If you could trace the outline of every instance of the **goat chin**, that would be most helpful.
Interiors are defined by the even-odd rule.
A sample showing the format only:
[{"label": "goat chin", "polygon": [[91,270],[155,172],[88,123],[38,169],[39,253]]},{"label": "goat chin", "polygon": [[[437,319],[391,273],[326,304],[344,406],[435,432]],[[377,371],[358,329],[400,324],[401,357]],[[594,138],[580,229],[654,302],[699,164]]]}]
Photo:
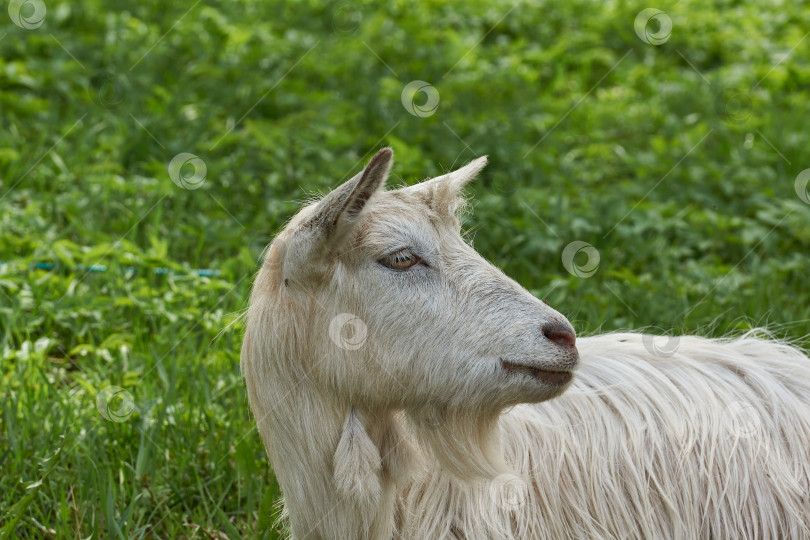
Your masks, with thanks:
[{"label": "goat chin", "polygon": [[532,296],[480,256],[461,238],[456,213],[465,205],[457,193],[487,162],[481,158],[458,170],[404,189],[384,191],[393,153],[385,148],[356,176],[297,215],[270,246],[251,295],[241,361],[251,408],[285,501],[281,519],[295,538],[520,538],[810,538],[810,359],[804,351],[758,330],[729,340],[614,333],[577,339],[566,317]]}]

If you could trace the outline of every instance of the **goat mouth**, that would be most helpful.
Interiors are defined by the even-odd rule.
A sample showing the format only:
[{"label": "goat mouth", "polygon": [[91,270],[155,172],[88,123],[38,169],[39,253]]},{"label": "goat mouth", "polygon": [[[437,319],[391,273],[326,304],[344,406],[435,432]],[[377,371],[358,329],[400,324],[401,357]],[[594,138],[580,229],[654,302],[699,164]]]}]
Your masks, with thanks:
[{"label": "goat mouth", "polygon": [[500,361],[501,365],[507,372],[521,374],[551,385],[558,386],[562,386],[570,382],[573,376],[572,372],[568,371],[558,371],[548,370],[526,365],[512,363],[501,359]]}]

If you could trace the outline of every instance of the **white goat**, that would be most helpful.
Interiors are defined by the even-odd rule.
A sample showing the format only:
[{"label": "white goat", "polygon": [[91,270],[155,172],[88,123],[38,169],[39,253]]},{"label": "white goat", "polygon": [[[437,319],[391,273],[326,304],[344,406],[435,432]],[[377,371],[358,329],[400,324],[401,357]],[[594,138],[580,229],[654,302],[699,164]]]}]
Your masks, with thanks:
[{"label": "white goat", "polygon": [[361,173],[296,215],[270,246],[251,295],[242,360],[250,404],[283,495],[293,538],[396,538],[419,539],[456,538],[679,538],[810,538],[810,359],[797,348],[750,334],[731,341],[681,336],[662,352],[655,348],[651,336],[627,333],[580,338],[577,345],[569,322],[477,254],[459,235],[459,190],[486,165],[483,157],[456,171],[410,187],[384,191],[393,151],[383,148]]}]

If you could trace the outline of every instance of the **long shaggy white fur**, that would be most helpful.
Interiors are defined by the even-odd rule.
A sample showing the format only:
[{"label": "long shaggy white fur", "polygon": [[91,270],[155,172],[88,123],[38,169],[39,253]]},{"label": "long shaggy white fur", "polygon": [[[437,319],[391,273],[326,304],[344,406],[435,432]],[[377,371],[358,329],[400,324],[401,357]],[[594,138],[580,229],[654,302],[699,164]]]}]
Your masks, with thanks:
[{"label": "long shaggy white fur", "polygon": [[582,363],[574,383],[561,397],[538,404],[519,404],[501,415],[499,425],[508,464],[523,477],[502,484],[487,482],[460,483],[444,475],[440,467],[426,467],[404,491],[398,505],[401,538],[540,538],[810,538],[810,361],[799,349],[751,334],[732,340],[715,340],[696,337],[678,337],[677,351],[669,358],[651,354],[639,334],[625,333],[579,339]]},{"label": "long shaggy white fur", "polygon": [[[462,204],[457,192],[486,164],[483,158],[445,176],[393,191],[382,190],[393,155],[386,148],[358,175],[320,201],[302,210],[273,242],[254,285],[241,357],[251,408],[285,498],[285,512],[294,538],[523,538],[810,538],[810,360],[803,350],[753,332],[735,339],[674,338],[661,350],[648,334],[618,333],[578,339],[578,357],[569,322],[485,261],[461,238],[455,213]],[[401,271],[385,267],[394,248],[397,260],[419,261]],[[353,336],[335,335],[335,322],[353,321]],[[565,378],[576,369],[572,384]]]}]

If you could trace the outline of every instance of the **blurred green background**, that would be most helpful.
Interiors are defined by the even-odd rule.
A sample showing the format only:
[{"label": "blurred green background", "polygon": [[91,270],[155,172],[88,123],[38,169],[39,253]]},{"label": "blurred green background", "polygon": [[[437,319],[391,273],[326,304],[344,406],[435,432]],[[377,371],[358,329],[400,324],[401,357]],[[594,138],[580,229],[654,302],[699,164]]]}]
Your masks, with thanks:
[{"label": "blurred green background", "polygon": [[[491,163],[473,187],[474,213],[466,220],[477,250],[569,317],[580,334],[630,328],[721,335],[761,326],[806,345],[809,332],[810,203],[800,172],[810,167],[807,136],[810,101],[810,5],[798,2],[766,4],[752,0],[705,2],[478,1],[310,2],[238,1],[159,2],[14,0],[0,10],[0,514],[0,538],[277,538],[272,515],[280,494],[251,420],[238,364],[242,324],[239,320],[264,246],[309,195],[328,191],[357,171],[376,149],[391,144],[396,160],[391,184],[411,183],[488,153]],[[586,242],[599,252],[599,266],[590,278],[567,272],[561,253],[572,241]],[[428,95],[418,92],[410,113],[403,104],[403,89],[412,81],[426,81],[439,97],[438,106],[419,113]],[[182,152],[199,156],[173,174],[168,164]],[[633,25],[644,8],[663,10],[645,25]],[[585,249],[568,266],[594,266]],[[198,268],[215,269],[219,275],[199,276]]]}]

